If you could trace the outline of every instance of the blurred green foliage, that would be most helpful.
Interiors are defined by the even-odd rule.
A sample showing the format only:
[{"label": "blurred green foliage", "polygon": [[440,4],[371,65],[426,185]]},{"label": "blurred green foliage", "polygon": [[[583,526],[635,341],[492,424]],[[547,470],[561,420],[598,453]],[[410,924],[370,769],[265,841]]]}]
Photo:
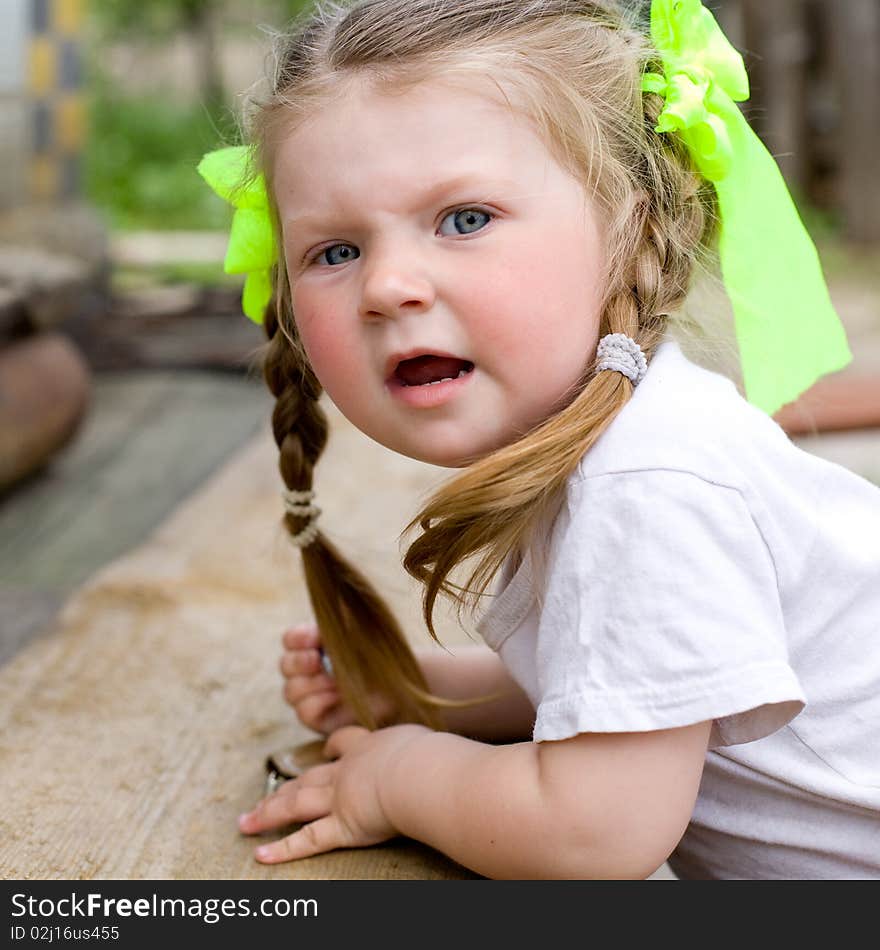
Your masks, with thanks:
[{"label": "blurred green foliage", "polygon": [[221,5],[215,0],[101,0],[99,4],[94,4],[92,13],[107,33],[118,36],[128,33],[149,33],[157,36],[168,35],[197,21],[206,14],[210,15]]},{"label": "blurred green foliage", "polygon": [[[91,5],[90,15],[105,36],[116,37],[135,34],[142,38],[146,35],[156,38],[166,37],[182,29],[197,29],[210,17],[223,21],[236,6],[234,0],[101,0]],[[293,17],[310,4],[310,0],[265,0],[266,13],[280,23]]]},{"label": "blurred green foliage", "polygon": [[184,283],[213,288],[224,287],[234,288],[240,290],[243,283],[241,276],[225,274],[221,260],[211,263],[187,262],[116,266],[113,270],[111,277],[111,285],[114,291],[124,293],[128,291],[150,288],[160,285],[170,285]]},{"label": "blurred green foliage", "polygon": [[[219,44],[241,14],[231,0],[104,0],[90,5],[89,133],[84,160],[84,181],[87,198],[104,213],[110,227],[117,229],[202,229],[227,228],[231,216],[228,207],[209,190],[195,170],[200,157],[209,149],[238,142],[235,120],[228,106],[216,57]],[[213,35],[216,43],[194,45],[202,59],[202,76],[208,82],[191,101],[166,90],[152,94],[137,93],[109,80],[100,68],[102,49],[117,41],[140,43],[160,42],[184,30],[194,37]],[[268,17],[281,25],[308,5],[310,0],[266,0],[265,6]]]},{"label": "blurred green foliage", "polygon": [[229,132],[219,129],[204,106],[155,95],[145,96],[122,95],[101,80],[93,83],[90,101],[90,133],[84,158],[84,177],[87,196],[105,215],[111,227],[119,229],[210,229],[228,227],[231,214],[225,204],[213,195],[196,171],[196,165],[205,152],[231,139]]}]

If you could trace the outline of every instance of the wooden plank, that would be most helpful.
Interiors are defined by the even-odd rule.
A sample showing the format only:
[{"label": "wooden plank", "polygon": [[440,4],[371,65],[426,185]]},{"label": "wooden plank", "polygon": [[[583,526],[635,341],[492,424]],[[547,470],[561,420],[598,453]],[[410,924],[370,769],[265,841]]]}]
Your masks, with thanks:
[{"label": "wooden plank", "polygon": [[49,630],[65,598],[61,593],[20,590],[0,583],[0,666],[11,658],[19,649],[39,635]]},{"label": "wooden plank", "polygon": [[810,43],[806,27],[804,0],[744,0],[745,46],[752,51],[747,60],[752,92],[747,111],[768,149],[775,157],[789,185],[801,193],[806,190],[809,162],[806,122],[806,79],[805,68]]},{"label": "wooden plank", "polygon": [[[280,533],[281,504],[276,448],[265,430],[192,496],[139,548],[107,565],[69,600],[53,634],[30,645],[0,671],[0,792],[5,803],[0,822],[0,877],[15,879],[241,879],[466,878],[474,875],[423,845],[399,839],[377,848],[338,852],[291,864],[265,868],[252,859],[256,841],[238,834],[235,817],[262,796],[265,756],[274,749],[310,739],[281,699],[277,666],[281,629],[310,612],[296,553]],[[387,593],[414,641],[428,642],[420,618],[419,591],[400,567],[395,539],[423,492],[449,473],[389,453],[334,416],[334,433],[318,475],[326,530]],[[439,629],[446,643],[470,642],[449,613],[441,613]]]},{"label": "wooden plank", "polygon": [[836,60],[837,96],[840,106],[840,127],[836,136],[840,172],[839,197],[847,236],[854,241],[869,242],[880,241],[880,190],[877,186],[877,157],[880,152],[880,58],[877,51],[880,40],[880,4],[875,0],[834,0],[831,24]]},{"label": "wooden plank", "polygon": [[864,429],[880,429],[880,375],[872,377],[862,377],[839,373],[821,379],[795,402],[789,404],[774,415],[775,419],[790,436]]}]

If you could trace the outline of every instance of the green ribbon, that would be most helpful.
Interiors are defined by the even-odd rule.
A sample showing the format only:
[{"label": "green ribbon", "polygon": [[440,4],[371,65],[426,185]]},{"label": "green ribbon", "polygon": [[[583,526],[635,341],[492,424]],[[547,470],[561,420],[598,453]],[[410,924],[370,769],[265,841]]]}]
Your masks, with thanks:
[{"label": "green ribbon", "polygon": [[681,135],[699,172],[716,188],[720,213],[719,255],[725,287],[733,307],[747,400],[771,414],[798,397],[821,376],[843,368],[852,358],[843,327],[832,305],[815,246],[802,223],[778,167],[735,103],[749,98],[748,79],[742,57],[733,49],[712,15],[699,0],[651,0],[651,37],[663,63],[664,75],[645,73],[641,88],[664,96],[665,104],[655,131]]},{"label": "green ribbon", "polygon": [[273,292],[271,273],[277,257],[265,181],[262,175],[253,173],[253,151],[248,145],[218,149],[205,155],[196,168],[216,194],[235,207],[223,270],[230,274],[246,274],[242,303],[245,314],[256,323],[262,324],[265,311]]}]

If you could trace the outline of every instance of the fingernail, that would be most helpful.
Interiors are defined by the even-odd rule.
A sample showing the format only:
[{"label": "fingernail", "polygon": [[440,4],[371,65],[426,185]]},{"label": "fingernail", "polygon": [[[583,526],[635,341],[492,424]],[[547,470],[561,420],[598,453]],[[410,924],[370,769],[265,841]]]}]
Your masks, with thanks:
[{"label": "fingernail", "polygon": [[266,859],[270,857],[271,853],[269,846],[262,846],[256,849],[255,854],[258,859]]},{"label": "fingernail", "polygon": [[243,827],[249,817],[250,813],[245,812],[239,815],[238,820],[239,827]]}]

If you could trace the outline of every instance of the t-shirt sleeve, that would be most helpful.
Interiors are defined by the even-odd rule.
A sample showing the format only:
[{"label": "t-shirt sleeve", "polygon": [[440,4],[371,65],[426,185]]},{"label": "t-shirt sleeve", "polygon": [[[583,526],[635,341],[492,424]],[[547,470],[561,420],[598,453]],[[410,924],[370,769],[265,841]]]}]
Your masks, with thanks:
[{"label": "t-shirt sleeve", "polygon": [[714,719],[709,748],[752,741],[776,731],[802,711],[805,697],[788,659],[785,629],[773,558],[740,492],[683,471],[650,470],[593,476],[572,484],[551,541],[546,588],[536,644],[539,701],[534,732],[535,741],[563,739],[579,733],[645,731],[678,727]]}]

